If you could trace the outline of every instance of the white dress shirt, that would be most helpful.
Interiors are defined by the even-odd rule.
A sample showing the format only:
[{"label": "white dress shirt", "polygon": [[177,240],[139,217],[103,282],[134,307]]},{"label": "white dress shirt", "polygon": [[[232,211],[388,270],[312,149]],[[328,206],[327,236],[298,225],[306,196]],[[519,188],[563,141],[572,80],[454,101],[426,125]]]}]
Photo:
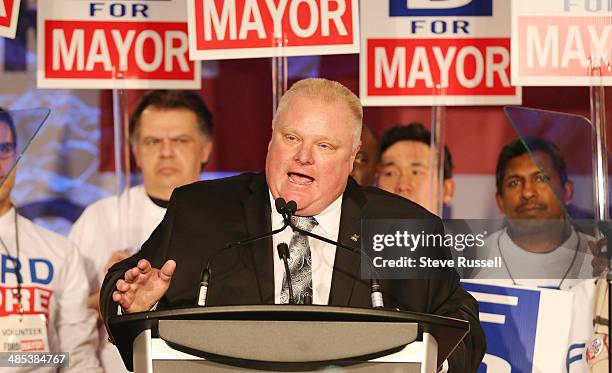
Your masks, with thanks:
[{"label": "white dress shirt", "polygon": [[[336,246],[324,242],[313,238],[309,237],[309,244],[311,252],[312,266],[313,298],[313,304],[322,305],[327,305],[329,298],[336,250]],[[342,202],[342,194],[329,206],[319,214],[314,216],[318,224],[313,228],[312,233],[319,235],[334,241],[338,240]],[[274,278],[275,300],[276,304],[280,303],[280,298],[285,270],[283,262],[279,257],[278,252],[276,248],[279,243],[284,242],[289,245],[294,232],[289,227],[273,237]],[[271,218],[272,230],[282,228],[283,222],[282,216],[276,211],[273,195],[269,192],[271,208]]]}]

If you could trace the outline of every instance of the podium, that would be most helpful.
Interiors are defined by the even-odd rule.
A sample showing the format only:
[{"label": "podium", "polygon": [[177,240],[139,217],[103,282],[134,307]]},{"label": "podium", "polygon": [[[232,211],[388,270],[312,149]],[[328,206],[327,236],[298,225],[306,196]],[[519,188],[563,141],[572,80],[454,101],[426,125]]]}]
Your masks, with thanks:
[{"label": "podium", "polygon": [[307,372],[323,370],[333,370],[351,372],[436,372],[438,368],[469,331],[469,322],[446,317],[392,310],[306,305],[254,305],[187,308],[112,316],[109,322],[111,333],[126,367],[135,372],[234,372],[257,371],[282,372]]}]

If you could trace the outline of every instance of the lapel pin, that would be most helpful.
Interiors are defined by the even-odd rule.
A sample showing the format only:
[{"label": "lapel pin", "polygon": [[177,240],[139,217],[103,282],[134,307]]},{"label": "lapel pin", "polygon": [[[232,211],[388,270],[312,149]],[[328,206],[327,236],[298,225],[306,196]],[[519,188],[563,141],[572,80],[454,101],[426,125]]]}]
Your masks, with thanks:
[{"label": "lapel pin", "polygon": [[357,242],[358,241],[360,236],[358,234],[354,234],[351,236],[351,240],[355,242]]}]

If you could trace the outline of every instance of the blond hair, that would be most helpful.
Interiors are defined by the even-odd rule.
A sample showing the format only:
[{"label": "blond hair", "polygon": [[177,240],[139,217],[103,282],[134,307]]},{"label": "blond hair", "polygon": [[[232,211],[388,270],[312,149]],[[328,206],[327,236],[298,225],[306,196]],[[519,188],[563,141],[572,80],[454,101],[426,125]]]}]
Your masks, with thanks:
[{"label": "blond hair", "polygon": [[363,111],[361,103],[358,97],[343,85],[338,82],[329,80],[322,78],[308,78],[299,81],[292,85],[290,89],[282,96],[274,116],[272,123],[273,129],[278,117],[287,107],[289,102],[296,97],[302,97],[327,103],[338,102],[344,102],[348,107],[354,118],[352,122],[354,127],[352,147],[354,151],[359,145],[362,127]]}]

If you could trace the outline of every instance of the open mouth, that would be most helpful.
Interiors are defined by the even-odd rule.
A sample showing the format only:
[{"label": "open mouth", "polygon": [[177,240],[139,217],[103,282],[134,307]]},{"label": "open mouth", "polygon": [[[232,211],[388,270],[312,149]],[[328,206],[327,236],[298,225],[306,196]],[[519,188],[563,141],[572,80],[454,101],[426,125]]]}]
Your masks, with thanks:
[{"label": "open mouth", "polygon": [[307,185],[311,184],[314,180],[315,179],[307,175],[299,173],[289,172],[288,175],[290,182],[295,184],[302,185]]}]

